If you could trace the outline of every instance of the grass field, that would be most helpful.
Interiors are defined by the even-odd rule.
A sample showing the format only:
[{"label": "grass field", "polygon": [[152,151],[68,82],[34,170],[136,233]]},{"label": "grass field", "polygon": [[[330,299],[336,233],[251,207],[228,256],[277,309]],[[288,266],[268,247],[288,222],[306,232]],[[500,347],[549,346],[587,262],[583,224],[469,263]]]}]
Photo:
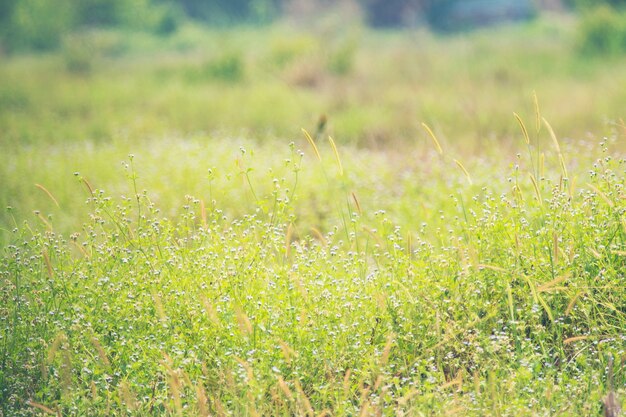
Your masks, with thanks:
[{"label": "grass field", "polygon": [[302,29],[283,23],[267,28],[209,31],[188,25],[168,40],[115,32],[93,32],[67,39],[60,53],[4,58],[0,65],[0,189],[2,260],[0,273],[0,416],[284,415],[331,416],[421,415],[601,415],[606,396],[612,392],[620,403],[625,393],[626,327],[626,213],[624,125],[626,59],[585,57],[577,51],[574,20],[550,18],[530,24],[441,38],[422,31],[374,32],[332,20]]}]

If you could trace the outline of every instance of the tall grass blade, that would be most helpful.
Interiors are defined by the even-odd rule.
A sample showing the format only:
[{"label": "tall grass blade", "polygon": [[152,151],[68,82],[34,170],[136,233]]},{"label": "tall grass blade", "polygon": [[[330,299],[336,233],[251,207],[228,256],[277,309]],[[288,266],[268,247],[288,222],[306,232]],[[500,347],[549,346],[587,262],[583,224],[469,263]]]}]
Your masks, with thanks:
[{"label": "tall grass blade", "polygon": [[454,159],[454,161],[458,167],[462,170],[469,184],[472,185],[473,183],[471,177],[469,173],[460,161]]},{"label": "tall grass blade", "polygon": [[304,132],[305,137],[312,147],[316,156],[321,163],[321,157],[318,149],[314,141],[308,132],[304,129],[302,129],[303,134]]},{"label": "tall grass blade", "polygon": [[26,403],[26,404],[31,407],[36,408],[46,413],[51,415],[55,415],[57,414],[55,411],[44,405],[33,401],[29,399]]},{"label": "tall grass blade", "polygon": [[60,208],[60,206],[57,200],[56,199],[49,190],[46,189],[43,185],[39,184],[36,183],[35,186],[41,190],[53,201],[56,206]]},{"label": "tall grass blade", "polygon": [[536,91],[533,91],[533,102],[535,111],[536,121],[536,132],[539,133],[541,128],[541,119],[542,119],[540,111],[538,97]]},{"label": "tall grass blade", "polygon": [[521,118],[517,113],[513,113],[522,131],[526,145],[530,145],[530,139],[525,125]]},{"label": "tall grass blade", "polygon": [[422,122],[421,124],[428,134],[433,142],[436,148],[438,153],[443,156],[443,151],[441,146],[434,133],[432,130],[426,123]]},{"label": "tall grass blade", "polygon": [[340,176],[343,176],[344,173],[343,168],[339,154],[335,143],[333,139],[329,135],[328,139],[336,158],[338,164]]}]

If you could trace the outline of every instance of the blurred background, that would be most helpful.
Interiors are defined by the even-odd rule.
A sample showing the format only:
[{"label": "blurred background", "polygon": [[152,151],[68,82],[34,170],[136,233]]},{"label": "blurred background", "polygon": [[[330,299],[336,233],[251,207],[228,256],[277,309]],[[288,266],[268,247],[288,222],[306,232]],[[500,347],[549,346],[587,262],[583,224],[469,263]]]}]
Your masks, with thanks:
[{"label": "blurred background", "polygon": [[43,0],[3,0],[0,4],[0,18],[2,46],[4,53],[27,50],[50,50],[62,46],[64,36],[72,32],[78,32],[96,28],[119,28],[142,31],[167,36],[175,32],[188,21],[210,26],[225,26],[237,24],[266,24],[284,18],[312,19],[324,14],[336,13],[341,10],[353,19],[361,18],[370,26],[380,28],[425,26],[440,31],[455,31],[510,21],[532,19],[544,11],[558,12],[587,11],[594,8],[618,8],[624,5],[624,1],[617,0],[373,0],[203,0],[60,0],[55,2]]},{"label": "blurred background", "polygon": [[[248,132],[252,136],[291,136],[303,126],[314,128],[320,116],[329,119],[325,127],[346,142],[371,145],[414,136],[414,118],[447,126],[451,135],[467,135],[467,125],[476,136],[506,138],[510,112],[532,107],[528,99],[534,90],[547,108],[559,109],[552,120],[567,135],[579,135],[596,127],[598,118],[618,120],[617,110],[626,97],[614,89],[600,93],[605,83],[619,83],[606,66],[617,68],[626,49],[626,1],[614,0],[237,0],[2,0],[0,7],[0,119],[5,143],[109,139],[126,131],[135,137],[156,134],[207,132]],[[505,124],[500,117],[504,108],[507,115]]]},{"label": "blurred background", "polygon": [[64,36],[69,33],[97,28],[119,28],[142,31],[167,36],[177,31],[181,26],[190,21],[209,26],[225,26],[237,24],[266,24],[279,19],[289,18],[310,19],[325,14],[349,11],[353,19],[362,18],[370,26],[380,28],[425,26],[440,31],[455,31],[508,21],[532,19],[544,11],[558,12],[587,11],[596,8],[614,8],[614,12],[625,3],[620,0],[374,0],[205,0],[61,0],[55,2],[43,0],[3,0],[0,4],[0,18],[2,46],[5,53],[23,50],[50,50],[62,46]]}]

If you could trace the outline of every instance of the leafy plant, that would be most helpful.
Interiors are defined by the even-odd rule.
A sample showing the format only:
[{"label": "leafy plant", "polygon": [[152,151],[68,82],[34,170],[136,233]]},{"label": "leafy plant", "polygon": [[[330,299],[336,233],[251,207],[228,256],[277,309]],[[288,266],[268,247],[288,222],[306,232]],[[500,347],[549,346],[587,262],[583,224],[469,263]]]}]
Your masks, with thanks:
[{"label": "leafy plant", "polygon": [[582,52],[589,55],[618,55],[626,51],[626,27],[625,20],[626,12],[621,12],[606,6],[600,6],[585,14],[580,24],[579,31],[579,42]]}]

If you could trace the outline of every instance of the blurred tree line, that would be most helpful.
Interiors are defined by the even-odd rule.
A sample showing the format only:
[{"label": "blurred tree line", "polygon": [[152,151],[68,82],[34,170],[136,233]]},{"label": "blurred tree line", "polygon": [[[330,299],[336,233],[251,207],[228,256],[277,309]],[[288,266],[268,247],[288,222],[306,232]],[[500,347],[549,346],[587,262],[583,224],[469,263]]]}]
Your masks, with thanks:
[{"label": "blurred tree line", "polygon": [[[0,49],[7,51],[28,49],[41,50],[55,49],[60,43],[64,34],[85,28],[100,27],[116,27],[125,29],[147,31],[164,36],[175,31],[183,20],[189,19],[212,25],[229,25],[239,23],[267,23],[280,16],[293,0],[0,0]],[[375,27],[392,27],[414,22],[421,19],[436,25],[438,13],[461,2],[483,4],[476,7],[492,7],[505,0],[350,0],[362,7],[367,23]],[[606,8],[626,8],[626,0],[562,0],[570,7],[583,10],[595,9],[604,4],[604,15],[595,19],[599,31],[602,27],[601,19],[608,19]],[[624,26],[619,18],[609,23],[614,26]],[[529,4],[542,0],[528,0]]]},{"label": "blurred tree line", "polygon": [[64,34],[80,29],[98,27],[117,27],[125,29],[146,31],[165,36],[175,31],[184,19],[192,19],[212,25],[226,25],[236,23],[264,23],[272,20],[280,14],[282,0],[0,0],[0,46],[6,50],[34,49],[39,50],[53,49],[59,45]]}]

